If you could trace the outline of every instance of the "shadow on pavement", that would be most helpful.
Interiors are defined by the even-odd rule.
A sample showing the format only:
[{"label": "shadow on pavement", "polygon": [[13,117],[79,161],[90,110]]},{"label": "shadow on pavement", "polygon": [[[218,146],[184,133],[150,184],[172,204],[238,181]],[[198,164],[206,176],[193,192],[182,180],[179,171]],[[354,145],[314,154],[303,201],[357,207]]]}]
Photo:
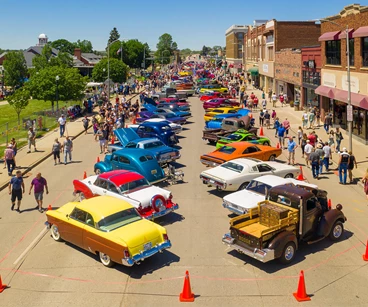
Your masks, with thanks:
[{"label": "shadow on pavement", "polygon": [[[175,212],[170,212],[170,213],[164,216],[154,220],[154,222],[162,226],[165,226],[173,224],[177,222],[180,222],[184,220],[185,218],[184,216]],[[180,208],[180,205],[179,206]]]}]

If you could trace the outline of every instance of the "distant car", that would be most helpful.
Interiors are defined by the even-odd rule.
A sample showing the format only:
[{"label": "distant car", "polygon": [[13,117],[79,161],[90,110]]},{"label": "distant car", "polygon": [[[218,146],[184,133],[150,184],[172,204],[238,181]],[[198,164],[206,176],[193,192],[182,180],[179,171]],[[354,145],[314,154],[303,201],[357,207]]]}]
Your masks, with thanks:
[{"label": "distant car", "polygon": [[142,112],[139,113],[138,112],[139,116],[136,120],[138,123],[149,122],[148,119],[160,119],[174,123],[180,125],[182,125],[186,123],[186,119],[182,117],[178,117],[174,114],[170,113],[160,114],[156,114],[152,112],[150,112],[146,111],[148,112]]},{"label": "distant car", "polygon": [[205,101],[203,104],[203,107],[205,110],[211,108],[229,107],[230,106],[235,107],[239,106],[239,102],[235,100],[224,98],[216,98]]},{"label": "distant car", "polygon": [[[174,203],[173,204],[171,192],[156,186],[150,185],[148,181],[140,174],[136,172],[123,170],[113,170],[115,171],[106,172],[102,174],[87,177],[86,179],[73,181],[74,189],[74,194],[79,196],[81,200],[103,195],[111,196],[126,201],[136,208],[141,216],[148,219],[152,219],[163,216],[173,211],[178,209],[178,205]],[[155,202],[156,199],[160,201]]]},{"label": "distant car", "polygon": [[173,111],[190,111],[190,107],[188,106],[179,106],[179,105],[175,103],[159,102],[159,105],[158,103],[157,108],[160,108],[169,109]]},{"label": "distant car", "polygon": [[212,99],[222,97],[222,93],[218,92],[211,91],[213,92],[208,92],[200,96],[200,100],[202,101],[206,101]]},{"label": "distant car", "polygon": [[186,100],[186,98],[182,98],[172,97],[172,95],[168,96],[170,97],[165,98],[161,98],[159,102],[159,103],[163,102],[168,103],[174,103],[178,105],[179,106],[190,106],[190,105]]},{"label": "distant car", "polygon": [[211,120],[205,122],[205,128],[212,129],[218,129],[222,128],[222,124],[224,119],[231,118],[240,118],[244,116],[248,116],[250,112],[250,110],[246,109],[240,109],[236,112],[238,113],[220,114],[213,116]]},{"label": "distant car", "polygon": [[191,112],[186,111],[174,110],[167,108],[158,108],[153,112],[156,114],[166,114],[170,113],[176,115],[174,116],[181,117],[187,119],[191,117]]},{"label": "distant car", "polygon": [[173,148],[166,145],[160,140],[156,138],[140,138],[138,134],[131,128],[120,128],[115,130],[114,131],[114,135],[117,137],[118,141],[108,145],[108,151],[112,153],[113,152],[125,148],[138,148],[145,149],[151,153],[157,160],[161,164],[165,164],[176,160],[180,158],[180,154],[179,150]]},{"label": "distant car", "polygon": [[255,158],[264,161],[274,161],[282,153],[281,149],[268,146],[261,145],[257,145],[246,142],[236,142],[222,147],[208,154],[202,155],[200,158],[201,163],[205,165],[214,167],[226,162],[239,158]]},{"label": "distant car", "polygon": [[292,166],[276,162],[265,162],[255,159],[239,158],[224,163],[218,166],[202,172],[200,178],[204,184],[215,187],[220,190],[229,191],[235,191],[245,189],[251,180],[260,176],[272,174],[281,177],[292,178],[296,178],[300,172],[299,168]]},{"label": "distant car", "polygon": [[137,172],[144,176],[151,184],[158,182],[166,180],[164,171],[161,167],[156,158],[152,154],[151,152],[144,149],[131,149],[129,148],[116,151],[110,155],[106,155],[104,161],[97,162],[94,166],[94,171],[96,175],[110,171],[115,170],[128,170]]},{"label": "distant car", "polygon": [[228,88],[220,86],[221,85],[212,84],[208,84],[210,85],[205,85],[201,86],[200,93],[204,93],[208,91],[216,91],[222,93],[228,93]]},{"label": "distant car", "polygon": [[245,189],[226,195],[223,199],[223,207],[234,213],[238,215],[247,214],[250,209],[255,207],[259,202],[264,201],[269,190],[273,187],[280,185],[292,185],[310,190],[316,190],[318,191],[317,196],[318,198],[318,194],[327,194],[327,192],[318,189],[318,186],[291,178],[280,178],[279,176],[271,175],[264,175],[251,180]]},{"label": "distant car", "polygon": [[220,148],[228,144],[229,144],[242,141],[247,142],[254,144],[258,144],[268,146],[270,146],[270,139],[264,136],[257,136],[252,133],[250,133],[246,130],[242,129],[238,129],[237,131],[225,137],[222,137],[216,144],[216,148]]},{"label": "distant car", "polygon": [[127,202],[113,197],[105,196],[101,196],[79,202],[70,202],[55,210],[50,210],[46,212],[47,220],[47,225],[50,229],[52,238],[56,241],[65,241],[77,246],[87,251],[98,255],[103,265],[107,267],[111,267],[116,263],[122,264],[126,266],[131,266],[166,249],[171,247],[171,243],[168,238],[165,228],[159,225],[141,217],[137,210]]},{"label": "distant car", "polygon": [[[164,118],[149,118],[151,119],[147,119],[146,122],[159,122],[164,123],[170,126],[173,131],[177,134],[181,133],[182,131],[182,126],[179,124],[174,123],[169,121]],[[127,125],[128,128],[132,128],[137,129],[139,125],[140,124],[131,124]]]},{"label": "distant car", "polygon": [[207,108],[206,112],[204,116],[204,120],[207,121],[211,120],[215,115],[224,114],[233,114],[237,113],[240,108],[238,107],[220,107],[222,108],[208,109]]},{"label": "distant car", "polygon": [[160,122],[144,122],[139,125],[137,129],[134,129],[140,137],[145,138],[157,138],[161,140],[165,145],[169,146],[173,146],[178,143],[179,143],[179,141],[175,133],[168,124]]}]

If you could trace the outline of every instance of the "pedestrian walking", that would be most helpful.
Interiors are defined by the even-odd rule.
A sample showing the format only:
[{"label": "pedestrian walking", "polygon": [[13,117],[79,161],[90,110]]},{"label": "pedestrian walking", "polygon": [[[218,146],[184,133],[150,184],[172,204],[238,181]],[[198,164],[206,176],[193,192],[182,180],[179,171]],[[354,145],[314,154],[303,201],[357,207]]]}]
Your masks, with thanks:
[{"label": "pedestrian walking", "polygon": [[16,172],[16,176],[12,177],[10,181],[8,186],[9,190],[9,195],[11,195],[11,201],[12,203],[11,210],[14,210],[15,204],[16,199],[17,201],[17,207],[16,212],[21,213],[20,209],[22,197],[25,191],[25,188],[23,179],[22,174],[20,170],[19,170],[17,171]]},{"label": "pedestrian walking", "polygon": [[313,126],[315,119],[315,115],[311,110],[308,115],[309,123],[309,127],[307,128],[312,129],[314,129],[314,126]]},{"label": "pedestrian walking", "polygon": [[368,170],[367,168],[364,176],[362,179],[362,181],[364,185],[364,192],[366,195],[367,201],[368,199]]},{"label": "pedestrian walking", "polygon": [[300,144],[302,151],[302,158],[304,158],[304,149],[307,143],[308,138],[307,137],[306,133],[303,133],[302,138]]},{"label": "pedestrian walking", "polygon": [[332,127],[332,118],[331,114],[328,113],[325,117],[324,120],[324,128],[327,134],[329,131],[331,125]]},{"label": "pedestrian walking", "polygon": [[281,93],[279,97],[280,103],[281,101],[281,106],[283,107],[284,106],[284,102],[285,98],[284,100],[284,95]]},{"label": "pedestrian walking", "polygon": [[336,128],[335,136],[336,144],[336,152],[340,152],[340,149],[341,143],[343,139],[342,133],[341,132],[339,128]]},{"label": "pedestrian walking", "polygon": [[352,152],[353,151],[349,151],[348,153],[350,157],[348,167],[349,183],[352,184],[353,182],[353,177],[352,170],[354,169],[354,165],[356,169],[357,167],[357,162],[355,157]]},{"label": "pedestrian walking", "polygon": [[100,147],[100,154],[101,154],[105,151],[106,143],[106,138],[104,134],[104,131],[101,126],[100,126],[95,136],[95,140],[97,141],[97,139],[98,139]]},{"label": "pedestrian walking", "polygon": [[288,136],[289,131],[290,127],[290,121],[289,123],[288,118],[285,118],[285,119],[282,124],[285,129],[286,136]]},{"label": "pedestrian walking", "polygon": [[66,138],[63,144],[62,149],[62,150],[64,154],[64,162],[65,166],[67,163],[67,159],[69,155],[69,162],[72,162],[72,157],[73,143],[69,136],[66,136]]},{"label": "pedestrian walking", "polygon": [[259,122],[261,127],[263,127],[265,115],[266,114],[262,111],[264,110],[261,110],[259,116]]},{"label": "pedestrian walking", "polygon": [[282,124],[279,125],[281,126],[277,129],[277,133],[279,141],[280,147],[283,147],[281,148],[286,149],[284,148],[285,144],[284,146],[285,133],[286,129],[284,128]]},{"label": "pedestrian walking", "polygon": [[268,99],[270,103],[272,100],[272,90],[271,87],[268,91]]},{"label": "pedestrian walking", "polygon": [[312,152],[314,148],[310,143],[310,140],[306,140],[306,144],[304,148],[305,159],[306,161],[306,166],[309,167],[310,161],[310,155]]},{"label": "pedestrian walking", "polygon": [[271,119],[272,117],[273,122],[275,122],[277,117],[276,111],[273,109],[271,115]]},{"label": "pedestrian walking", "polygon": [[301,146],[301,142],[303,135],[303,130],[301,126],[299,126],[297,133],[298,141],[298,145]]},{"label": "pedestrian walking", "polygon": [[269,114],[268,110],[266,110],[264,116],[265,122],[265,126],[266,124],[267,129],[270,129],[270,119],[271,115]]},{"label": "pedestrian walking", "polygon": [[17,143],[15,139],[16,138],[12,138],[10,142],[10,143],[12,146],[13,152],[14,150],[14,156],[18,155],[17,154]]},{"label": "pedestrian walking", "polygon": [[82,120],[83,127],[85,131],[85,136],[87,133],[87,132],[90,120],[89,120],[87,116],[85,116]]},{"label": "pedestrian walking", "polygon": [[312,131],[308,136],[308,140],[310,141],[310,146],[311,144],[314,148],[316,145],[317,141],[317,137],[315,133],[315,131]]},{"label": "pedestrian walking", "polygon": [[265,109],[266,109],[267,105],[267,100],[266,99],[262,99],[262,108]]},{"label": "pedestrian walking", "polygon": [[320,127],[320,112],[317,108],[315,115],[316,121],[316,126],[319,127]]},{"label": "pedestrian walking", "polygon": [[302,116],[302,123],[303,129],[308,129],[308,115],[306,111],[305,110]]},{"label": "pedestrian walking", "polygon": [[52,146],[52,152],[54,160],[54,165],[58,164],[57,163],[57,158],[59,164],[61,163],[60,158],[60,153],[62,146],[60,142],[59,143],[58,138],[56,138]]},{"label": "pedestrian walking", "polygon": [[28,147],[29,149],[27,153],[30,153],[31,151],[31,146],[35,147],[34,148],[34,152],[37,152],[35,141],[36,137],[36,134],[34,130],[33,131],[33,127],[30,127],[27,135],[28,143]]},{"label": "pedestrian walking", "polygon": [[272,98],[273,108],[276,108],[277,96],[274,92],[272,95]]},{"label": "pedestrian walking", "polygon": [[292,160],[292,165],[295,165],[295,151],[298,146],[294,140],[292,136],[290,136],[288,140],[287,146],[288,152],[288,164],[289,166]]},{"label": "pedestrian walking", "polygon": [[[347,176],[348,165],[350,164],[350,157],[345,146],[340,154],[339,162],[338,163],[339,181],[340,184],[346,184]],[[344,172],[344,178],[342,175]]]},{"label": "pedestrian walking", "polygon": [[319,156],[320,160],[319,161],[319,174],[322,174],[323,170],[323,162],[324,156],[323,145],[320,143],[319,142],[316,146],[316,150],[315,151]]},{"label": "pedestrian walking", "polygon": [[46,179],[45,178],[41,176],[41,173],[37,173],[36,177],[31,181],[31,187],[30,185],[29,195],[31,195],[31,192],[34,187],[34,193],[35,199],[37,203],[36,209],[41,213],[43,212],[42,203],[43,205],[43,196],[45,189],[47,195],[49,192]]},{"label": "pedestrian walking", "polygon": [[61,116],[58,120],[58,122],[60,130],[60,138],[62,138],[64,136],[66,123],[65,115],[61,115]]},{"label": "pedestrian walking", "polygon": [[9,176],[12,176],[13,171],[15,168],[15,156],[13,148],[14,147],[10,144],[8,144],[8,145],[4,152],[4,160],[6,164]]},{"label": "pedestrian walking", "polygon": [[329,162],[332,157],[332,152],[331,147],[330,147],[328,142],[325,142],[324,147],[322,148],[324,152],[323,164],[325,167],[327,173],[329,170]]},{"label": "pedestrian walking", "polygon": [[309,160],[311,163],[312,172],[313,178],[318,179],[319,179],[318,174],[319,176],[319,171],[320,155],[316,152],[314,148],[312,148],[312,151],[309,156]]},{"label": "pedestrian walking", "polygon": [[274,124],[275,134],[276,139],[278,136],[278,130],[281,124],[280,123],[278,118],[276,117]]}]

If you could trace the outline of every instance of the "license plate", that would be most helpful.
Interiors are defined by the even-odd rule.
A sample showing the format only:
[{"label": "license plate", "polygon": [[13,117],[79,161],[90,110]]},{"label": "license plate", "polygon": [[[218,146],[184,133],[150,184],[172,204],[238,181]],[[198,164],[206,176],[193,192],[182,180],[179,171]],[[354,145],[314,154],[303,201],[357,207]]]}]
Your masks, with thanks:
[{"label": "license plate", "polygon": [[149,242],[145,244],[144,245],[144,251],[150,250],[152,248],[152,244],[153,243]]},{"label": "license plate", "polygon": [[210,183],[214,184],[216,182],[213,180],[209,180]]},{"label": "license plate", "polygon": [[157,173],[157,170],[153,169],[155,170],[151,170],[151,174],[153,174],[153,175]]}]

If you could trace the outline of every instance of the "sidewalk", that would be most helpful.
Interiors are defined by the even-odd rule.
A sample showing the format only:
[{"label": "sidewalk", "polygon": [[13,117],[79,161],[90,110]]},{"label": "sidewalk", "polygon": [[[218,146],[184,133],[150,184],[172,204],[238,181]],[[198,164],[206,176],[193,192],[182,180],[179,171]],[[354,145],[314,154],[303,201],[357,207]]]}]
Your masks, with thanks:
[{"label": "sidewalk", "polygon": [[[368,159],[367,146],[354,139],[353,140],[353,152],[356,158],[357,162],[358,168],[354,168],[353,172],[353,176],[356,181],[360,182],[366,171],[368,167]],[[285,107],[281,107],[281,103],[277,102],[275,110],[281,122],[285,120],[286,118],[290,121],[291,127],[289,135],[296,136],[297,134],[298,127],[303,125],[302,124],[301,118],[304,111],[296,111],[288,105]],[[322,125],[314,130],[320,139],[321,138],[323,141],[327,141],[328,137],[323,127],[323,122]],[[343,130],[341,130],[344,139],[341,144],[341,148],[348,147],[348,133]],[[259,110],[252,112],[257,126],[259,125]],[[261,97],[262,92],[259,90],[249,90],[248,88],[247,92],[249,95],[252,91],[257,97]],[[332,160],[336,168],[339,157],[339,155],[333,152]],[[276,145],[277,139],[272,136],[270,138],[274,146]],[[268,102],[267,105],[267,109],[272,111],[272,104]],[[307,129],[303,131],[308,134],[313,129]],[[264,132],[266,133],[267,129],[264,128]]]}]

